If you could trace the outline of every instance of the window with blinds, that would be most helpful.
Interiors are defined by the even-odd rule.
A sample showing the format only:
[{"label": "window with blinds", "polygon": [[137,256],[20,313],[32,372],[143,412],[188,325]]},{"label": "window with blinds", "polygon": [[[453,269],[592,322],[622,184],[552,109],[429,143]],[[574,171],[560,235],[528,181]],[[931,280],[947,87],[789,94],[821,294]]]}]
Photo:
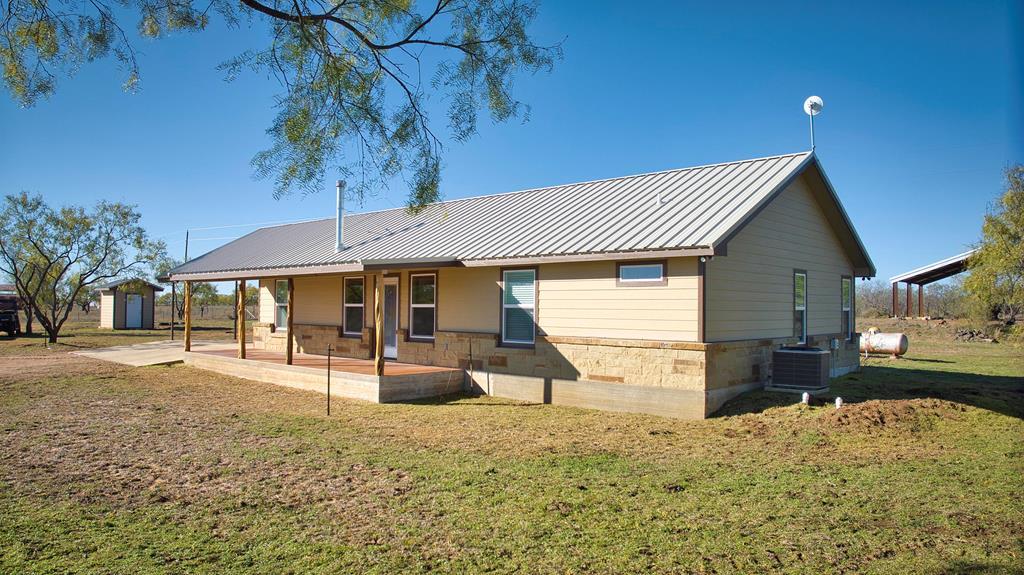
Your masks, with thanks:
[{"label": "window with blinds", "polygon": [[794,272],[794,336],[798,337],[800,343],[806,343],[807,339],[807,274],[804,272]]},{"label": "window with blinds", "polygon": [[275,285],[275,324],[276,328],[282,329],[286,327],[287,323],[288,280],[276,280]]},{"label": "window with blinds", "polygon": [[846,340],[852,340],[853,327],[852,294],[852,278],[846,277],[841,278],[841,294],[842,332],[845,336]]},{"label": "window with blinds", "polygon": [[508,270],[503,272],[502,317],[502,341],[506,343],[532,345],[535,340],[536,270]]}]

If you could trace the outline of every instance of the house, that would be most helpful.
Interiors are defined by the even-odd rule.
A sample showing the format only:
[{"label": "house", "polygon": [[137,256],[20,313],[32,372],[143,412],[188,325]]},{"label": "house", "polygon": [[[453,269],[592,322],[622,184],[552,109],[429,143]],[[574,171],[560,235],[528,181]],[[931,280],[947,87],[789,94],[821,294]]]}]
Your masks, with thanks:
[{"label": "house", "polygon": [[410,365],[454,368],[475,391],[514,399],[689,418],[705,418],[735,395],[762,386],[771,376],[772,351],[782,345],[802,343],[831,350],[832,374],[837,375],[859,368],[854,308],[854,277],[874,277],[875,268],[814,153],[806,152],[440,202],[414,214],[401,208],[260,229],[172,270],[175,281],[254,280],[260,287],[260,318],[253,328],[253,349],[265,354],[325,354],[376,361],[378,356]]},{"label": "house", "polygon": [[139,279],[120,279],[99,286],[94,289],[100,295],[100,327],[108,329],[154,329],[155,302],[156,292],[164,291],[161,286]]}]

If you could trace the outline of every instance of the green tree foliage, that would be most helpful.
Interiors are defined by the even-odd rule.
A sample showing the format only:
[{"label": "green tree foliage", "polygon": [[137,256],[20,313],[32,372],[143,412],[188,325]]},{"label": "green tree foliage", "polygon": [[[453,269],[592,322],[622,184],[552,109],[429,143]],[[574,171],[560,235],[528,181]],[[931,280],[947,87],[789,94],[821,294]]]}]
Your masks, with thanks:
[{"label": "green tree foliage", "polygon": [[535,45],[527,29],[536,16],[538,6],[529,0],[443,0],[419,4],[408,0],[239,0],[213,0],[195,3],[191,0],[119,0],[116,5],[102,0],[11,0],[0,3],[0,58],[4,81],[15,99],[27,107],[54,92],[58,75],[68,74],[85,63],[113,54],[125,70],[124,89],[136,90],[140,75],[131,37],[120,20],[131,16],[141,37],[158,38],[175,32],[204,30],[213,14],[236,26],[243,15],[249,23],[268,27],[270,45],[242,54],[221,66],[230,80],[245,70],[274,76],[284,91],[277,99],[277,116],[268,130],[273,144],[253,157],[256,175],[275,180],[275,196],[319,190],[329,170],[349,180],[349,192],[357,198],[399,176],[409,188],[409,207],[415,209],[438,199],[443,138],[427,112],[428,95],[435,93],[447,102],[446,131],[458,142],[475,134],[479,113],[486,112],[495,122],[528,117],[528,109],[512,95],[516,74],[550,70],[561,54],[559,45]]},{"label": "green tree foliage", "polygon": [[985,217],[978,252],[969,259],[970,274],[965,282],[965,287],[983,309],[1000,319],[1011,322],[1024,311],[1024,165],[1018,164],[1006,170],[1006,189]]},{"label": "green tree foliage", "polygon": [[251,284],[246,286],[245,302],[244,302],[247,307],[259,305],[259,287]]},{"label": "green tree foliage", "polygon": [[41,196],[23,193],[5,196],[0,214],[0,271],[14,278],[18,289],[30,306],[33,314],[46,331],[50,342],[56,342],[59,332],[82,293],[90,291],[98,284],[115,278],[138,275],[165,252],[164,243],[151,241],[140,224],[141,216],[133,206],[102,201],[90,209],[77,206],[67,206],[56,209],[46,205]]}]

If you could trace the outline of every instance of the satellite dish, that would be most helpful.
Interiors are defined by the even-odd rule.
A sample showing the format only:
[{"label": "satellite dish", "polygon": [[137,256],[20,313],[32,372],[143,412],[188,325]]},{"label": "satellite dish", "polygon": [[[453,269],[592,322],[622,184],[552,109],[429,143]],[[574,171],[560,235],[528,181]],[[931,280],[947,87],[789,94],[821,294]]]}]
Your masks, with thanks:
[{"label": "satellite dish", "polygon": [[818,115],[822,110],[823,106],[823,102],[821,98],[817,96],[810,96],[804,101],[803,108],[806,114],[810,116]]}]

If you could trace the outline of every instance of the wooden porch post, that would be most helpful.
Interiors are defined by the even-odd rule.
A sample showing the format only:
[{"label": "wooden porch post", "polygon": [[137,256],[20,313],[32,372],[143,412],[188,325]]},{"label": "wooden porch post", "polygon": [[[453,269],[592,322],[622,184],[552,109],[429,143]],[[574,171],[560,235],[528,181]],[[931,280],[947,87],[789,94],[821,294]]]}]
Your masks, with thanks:
[{"label": "wooden porch post", "polygon": [[191,347],[191,281],[184,281],[184,351],[189,352]]},{"label": "wooden porch post", "polygon": [[906,316],[908,319],[912,317],[912,300],[913,284],[907,281],[906,304]]},{"label": "wooden porch post", "polygon": [[383,335],[384,337],[383,314],[384,280],[383,273],[377,273],[374,277],[374,286],[375,290],[374,299],[374,361],[375,373],[378,377],[384,374],[385,361],[383,356],[384,348]]},{"label": "wooden porch post", "polygon": [[236,304],[237,312],[237,316],[236,323],[237,327],[238,351],[238,359],[246,359],[245,313],[245,300],[246,280],[240,280],[238,284],[238,292]]},{"label": "wooden porch post", "polygon": [[923,285],[919,283],[918,288],[918,313],[919,317],[925,317],[923,302]]},{"label": "wooden porch post", "polygon": [[[171,281],[171,285],[172,291],[172,296],[170,320],[170,338],[173,342],[174,338],[174,331],[176,316],[176,282]],[[155,307],[154,312],[155,314]]]},{"label": "wooden porch post", "polygon": [[894,318],[898,317],[898,300],[899,284],[895,282],[891,283],[892,293],[892,317]]},{"label": "wooden porch post", "polygon": [[287,313],[286,328],[287,337],[286,362],[287,365],[293,365],[293,359],[294,335],[293,327],[294,295],[294,280],[290,276],[287,281],[287,304],[286,309]]}]

